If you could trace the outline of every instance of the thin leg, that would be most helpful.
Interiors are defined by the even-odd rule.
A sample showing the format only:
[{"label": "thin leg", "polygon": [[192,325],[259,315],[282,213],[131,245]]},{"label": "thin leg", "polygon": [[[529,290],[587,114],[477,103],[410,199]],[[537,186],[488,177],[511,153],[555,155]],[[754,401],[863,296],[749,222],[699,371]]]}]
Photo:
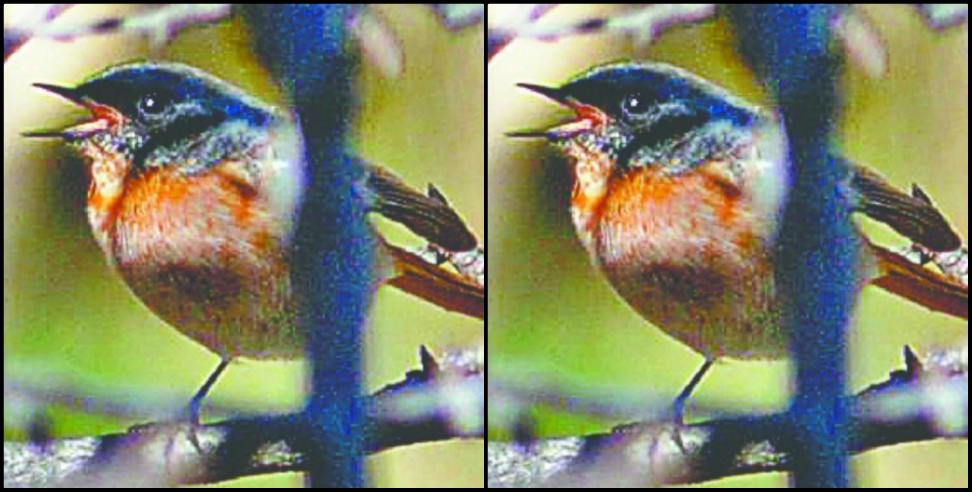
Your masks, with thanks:
[{"label": "thin leg", "polygon": [[219,377],[229,365],[231,358],[227,357],[223,357],[218,365],[215,369],[208,377],[192,398],[189,405],[189,418],[191,423],[195,425],[199,425],[199,417],[201,405],[203,400],[206,396]]},{"label": "thin leg", "polygon": [[684,411],[686,402],[705,375],[715,362],[715,358],[706,358],[705,362],[695,373],[687,384],[676,398],[673,404],[674,422],[680,426],[684,424]]}]

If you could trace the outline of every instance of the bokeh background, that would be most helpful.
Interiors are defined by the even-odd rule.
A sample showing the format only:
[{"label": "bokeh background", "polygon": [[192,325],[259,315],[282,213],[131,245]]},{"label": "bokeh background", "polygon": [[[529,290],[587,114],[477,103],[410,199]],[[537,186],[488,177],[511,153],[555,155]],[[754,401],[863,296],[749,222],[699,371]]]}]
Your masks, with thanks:
[{"label": "bokeh background", "polygon": [[[582,393],[639,395],[652,390],[674,397],[703,359],[641,319],[616,296],[588,260],[574,234],[567,210],[570,190],[565,161],[543,142],[505,138],[503,132],[542,127],[563,119],[567,113],[542,98],[514,86],[518,81],[554,86],[590,66],[621,59],[662,61],[678,65],[711,79],[750,100],[766,104],[766,96],[734,51],[732,30],[722,20],[672,29],[650,46],[640,46],[618,34],[598,34],[570,37],[551,42],[524,40],[514,42],[488,65],[488,225],[493,232],[489,244],[493,260],[488,276],[489,358],[492,378],[546,383]],[[872,79],[850,64],[841,76],[846,103],[837,139],[846,156],[870,165],[903,188],[917,182],[927,190],[965,238],[968,234],[968,26],[934,33],[907,6],[857,6],[887,42],[889,70],[884,78]],[[855,390],[884,379],[889,371],[902,366],[902,347],[908,343],[919,351],[955,345],[967,339],[967,323],[932,313],[871,287],[865,289],[850,336],[850,386]],[[968,487],[968,443],[959,439],[889,447],[854,457],[853,468],[858,485],[869,487]],[[697,404],[714,404],[733,412],[767,412],[785,408],[789,392],[788,363],[726,361],[714,367],[695,394]],[[616,423],[544,409],[534,412],[537,432],[546,437],[605,431]],[[552,24],[615,13],[620,7],[575,5],[556,8],[543,20]],[[711,487],[765,487],[786,485],[784,474],[761,474],[706,483]],[[903,245],[902,239],[880,226],[864,223],[865,230],[882,244]],[[491,438],[509,437],[508,431],[495,424]]]},{"label": "bokeh background", "polygon": [[[34,82],[71,85],[106,66],[138,58],[179,61],[205,69],[270,101],[280,101],[279,92],[251,54],[245,26],[237,21],[184,30],[171,44],[156,48],[140,37],[127,34],[94,35],[69,42],[33,40],[4,65],[4,377],[63,383],[84,396],[164,395],[187,400],[219,359],[161,322],[136,300],[107,266],[89,231],[84,213],[85,179],[79,160],[59,142],[22,138],[20,132],[41,128],[58,128],[78,119],[84,112],[29,85]],[[363,60],[360,84],[362,102],[354,142],[364,156],[393,169],[419,188],[432,181],[447,195],[481,238],[485,238],[484,182],[483,169],[484,34],[481,27],[451,33],[441,26],[426,6],[381,6],[377,7],[397,35],[405,56],[405,72],[392,80]],[[403,378],[406,371],[418,366],[418,347],[424,343],[435,351],[482,343],[484,324],[442,310],[387,287],[380,290],[366,338],[367,387],[372,390]],[[484,486],[484,446],[480,440],[411,446],[375,455],[368,461],[377,486]],[[215,403],[247,408],[254,412],[284,412],[300,408],[304,390],[302,362],[234,362],[210,394]],[[46,410],[55,437],[120,432],[135,423],[51,407]],[[68,23],[122,15],[132,7],[84,7],[72,9],[58,21]],[[227,482],[221,486],[296,486],[302,483],[298,474],[279,474]],[[23,439],[24,409],[4,403],[4,439]],[[421,242],[400,228],[382,223],[382,230],[398,244],[417,245]],[[18,13],[14,7],[4,6],[5,20]]]}]

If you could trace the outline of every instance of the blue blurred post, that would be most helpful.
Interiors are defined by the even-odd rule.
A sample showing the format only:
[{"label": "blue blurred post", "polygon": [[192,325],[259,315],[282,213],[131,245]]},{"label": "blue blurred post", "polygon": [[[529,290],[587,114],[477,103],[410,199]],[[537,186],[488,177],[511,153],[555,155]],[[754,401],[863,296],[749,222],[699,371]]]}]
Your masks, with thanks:
[{"label": "blue blurred post", "polygon": [[356,69],[355,58],[349,50],[348,22],[357,7],[346,5],[281,5],[244,6],[244,10],[264,61],[291,96],[304,138],[307,167],[305,195],[296,232],[292,279],[302,301],[300,323],[308,335],[307,352],[312,369],[312,391],[305,413],[308,436],[309,480],[312,487],[364,487],[364,419],[361,383],[361,332],[372,297],[372,239],[361,200],[353,192],[352,184],[361,171],[348,152],[346,138],[355,107],[354,81]]},{"label": "blue blurred post", "polygon": [[727,8],[729,15],[737,29],[743,54],[775,95],[789,141],[791,188],[779,236],[776,278],[785,300],[787,328],[791,331],[791,349],[796,362],[796,393],[790,412],[792,427],[794,485],[798,487],[846,487],[848,483],[848,412],[845,397],[845,332],[855,300],[857,248],[856,233],[850,220],[850,203],[837,189],[844,172],[839,161],[830,158],[834,117],[840,105],[835,82],[839,64],[831,49],[836,43],[829,26],[843,7],[834,5],[741,5]]}]

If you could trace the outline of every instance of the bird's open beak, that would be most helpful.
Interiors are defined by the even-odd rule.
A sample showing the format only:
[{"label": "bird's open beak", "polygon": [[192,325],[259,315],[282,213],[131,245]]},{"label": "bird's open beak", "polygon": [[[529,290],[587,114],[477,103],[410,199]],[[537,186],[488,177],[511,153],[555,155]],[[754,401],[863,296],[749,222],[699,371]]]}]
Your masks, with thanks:
[{"label": "bird's open beak", "polygon": [[89,110],[93,117],[59,130],[40,130],[21,133],[24,137],[45,138],[62,138],[68,140],[82,139],[102,131],[108,130],[110,126],[120,121],[124,117],[116,109],[96,102],[80,93],[74,88],[66,87],[43,83],[35,83],[34,86],[57,95]]},{"label": "bird's open beak", "polygon": [[551,140],[561,140],[570,138],[580,133],[592,130],[595,124],[605,121],[606,117],[602,111],[596,107],[584,104],[563,93],[561,89],[525,83],[518,84],[518,86],[539,94],[553,101],[574,111],[575,117],[547,129],[515,131],[507,133],[507,136],[517,138],[545,138]]}]

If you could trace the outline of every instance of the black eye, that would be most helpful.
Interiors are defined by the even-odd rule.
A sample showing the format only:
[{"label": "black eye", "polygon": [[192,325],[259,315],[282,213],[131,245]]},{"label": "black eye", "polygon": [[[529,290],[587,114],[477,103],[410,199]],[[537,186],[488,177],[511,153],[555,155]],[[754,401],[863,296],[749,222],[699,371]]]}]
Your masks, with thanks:
[{"label": "black eye", "polygon": [[163,112],[168,102],[166,97],[156,93],[152,93],[142,96],[137,102],[137,108],[140,114],[147,116],[157,116]]},{"label": "black eye", "polygon": [[637,93],[633,94],[630,94],[624,97],[621,102],[621,110],[624,116],[637,118],[645,115],[648,111],[650,107],[648,99],[641,94]]}]

